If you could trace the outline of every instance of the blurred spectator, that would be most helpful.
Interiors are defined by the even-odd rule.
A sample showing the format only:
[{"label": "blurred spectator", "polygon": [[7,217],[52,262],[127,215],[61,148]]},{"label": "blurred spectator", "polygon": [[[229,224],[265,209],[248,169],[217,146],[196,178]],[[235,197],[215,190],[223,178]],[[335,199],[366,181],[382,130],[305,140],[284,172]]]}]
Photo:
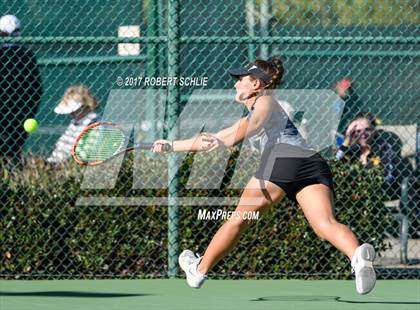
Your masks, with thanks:
[{"label": "blurred spectator", "polygon": [[344,105],[340,121],[338,127],[338,133],[344,133],[346,129],[347,124],[360,112],[362,107],[362,103],[358,96],[354,90],[352,81],[348,78],[346,78],[341,80],[336,84],[335,89],[336,92],[344,102]]},{"label": "blurred spectator", "polygon": [[[23,124],[26,119],[35,117],[42,96],[41,78],[37,66],[37,62],[35,56],[32,51],[18,44],[2,44],[0,48],[0,152],[0,156],[4,156],[13,159],[19,158],[21,152],[27,136],[26,132],[23,129]],[[20,35],[21,24],[18,18],[13,15],[5,15],[0,18],[0,36],[3,37]]]},{"label": "blurred spectator", "polygon": [[48,162],[55,163],[63,162],[71,157],[71,149],[76,139],[85,127],[95,122],[99,121],[99,115],[93,111],[97,108],[97,102],[87,87],[80,85],[75,86],[70,86],[65,92],[60,102],[53,111],[56,113],[62,115],[70,115],[73,119],[63,134],[58,140],[52,153],[47,160]]},{"label": "blurred spectator", "polygon": [[400,186],[402,179],[405,175],[410,173],[407,169],[401,154],[402,143],[398,136],[390,132],[375,129],[376,124],[375,119],[371,113],[361,113],[350,123],[347,129],[344,142],[339,148],[336,153],[336,158],[340,160],[344,159],[352,161],[356,159],[368,168],[381,165],[384,170],[384,183],[383,187],[387,195],[387,199],[395,199],[399,198],[400,192]]}]

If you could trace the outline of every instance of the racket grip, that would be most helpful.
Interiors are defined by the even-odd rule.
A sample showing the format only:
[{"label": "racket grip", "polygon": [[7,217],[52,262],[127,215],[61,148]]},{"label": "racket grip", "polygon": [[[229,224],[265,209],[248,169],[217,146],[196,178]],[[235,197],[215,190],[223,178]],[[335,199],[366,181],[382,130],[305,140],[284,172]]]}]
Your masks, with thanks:
[{"label": "racket grip", "polygon": [[168,152],[172,151],[172,148],[170,144],[164,144],[162,147],[162,148],[164,152]]},{"label": "racket grip", "polygon": [[143,149],[145,150],[152,149],[153,147],[153,143],[142,143],[135,145],[135,148]]},{"label": "racket grip", "polygon": [[[144,149],[152,149],[153,147],[153,143],[142,143],[139,147],[139,148]],[[170,152],[172,149],[170,144],[163,144],[162,149],[165,152]]]}]

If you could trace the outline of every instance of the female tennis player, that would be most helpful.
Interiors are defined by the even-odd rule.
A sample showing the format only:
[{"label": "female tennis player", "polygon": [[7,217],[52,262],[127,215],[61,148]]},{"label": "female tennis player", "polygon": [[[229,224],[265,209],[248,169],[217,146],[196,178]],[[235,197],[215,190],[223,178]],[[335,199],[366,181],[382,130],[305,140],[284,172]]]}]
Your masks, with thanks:
[{"label": "female tennis player", "polygon": [[[340,223],[335,219],[333,207],[333,182],[330,170],[324,159],[317,153],[309,148],[285,112],[270,94],[278,86],[282,78],[284,70],[281,59],[274,57],[266,61],[257,59],[245,67],[229,70],[230,74],[237,79],[235,101],[243,103],[249,111],[248,116],[239,120],[232,126],[214,134],[206,133],[187,140],[158,140],[154,142],[153,152],[163,152],[164,144],[170,144],[174,152],[189,151],[211,151],[221,147],[234,145],[255,134],[263,134],[262,152],[261,161],[255,174],[248,182],[237,205],[235,214],[241,214],[257,210],[260,215],[287,196],[297,201],[310,225],[321,239],[327,240],[350,259],[355,275],[357,292],[365,295],[373,289],[376,279],[373,263],[375,252],[370,244],[359,245],[357,238],[347,226]],[[240,216],[235,216],[225,222],[215,234],[202,257],[196,257],[192,251],[184,250],[179,257],[179,263],[186,275],[187,283],[194,288],[200,288],[204,281],[209,270],[220,260],[232,250],[242,234],[253,222]]]}]

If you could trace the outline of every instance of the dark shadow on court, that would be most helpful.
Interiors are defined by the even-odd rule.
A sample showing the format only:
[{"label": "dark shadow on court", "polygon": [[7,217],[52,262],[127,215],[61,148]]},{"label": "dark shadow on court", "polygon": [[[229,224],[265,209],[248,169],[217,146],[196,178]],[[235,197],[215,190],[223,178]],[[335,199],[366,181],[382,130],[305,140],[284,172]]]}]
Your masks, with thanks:
[{"label": "dark shadow on court", "polygon": [[330,296],[310,295],[299,295],[301,296],[295,295],[289,295],[287,296],[272,296],[262,297],[254,299],[251,299],[251,301],[283,301],[281,302],[288,301],[300,301],[304,302],[327,301],[333,301],[340,297],[334,296]]},{"label": "dark shadow on court", "polygon": [[412,305],[420,305],[420,302],[416,302],[398,301],[360,301],[344,300],[339,297],[335,300],[338,302],[346,303],[359,304],[387,304]]},{"label": "dark shadow on court", "polygon": [[396,301],[360,301],[341,299],[341,297],[333,296],[311,296],[305,295],[307,296],[272,296],[262,297],[249,300],[252,301],[279,301],[286,302],[284,301],[307,302],[311,302],[322,301],[320,302],[329,301],[334,301],[342,303],[365,304],[384,304],[407,305],[420,305],[420,302]]},{"label": "dark shadow on court", "polygon": [[150,296],[154,294],[140,294],[118,293],[85,292],[73,291],[50,291],[28,292],[10,292],[0,291],[0,296],[21,296],[25,297],[26,296],[34,297],[32,296],[41,297],[50,297],[85,298],[112,298],[131,297]]}]

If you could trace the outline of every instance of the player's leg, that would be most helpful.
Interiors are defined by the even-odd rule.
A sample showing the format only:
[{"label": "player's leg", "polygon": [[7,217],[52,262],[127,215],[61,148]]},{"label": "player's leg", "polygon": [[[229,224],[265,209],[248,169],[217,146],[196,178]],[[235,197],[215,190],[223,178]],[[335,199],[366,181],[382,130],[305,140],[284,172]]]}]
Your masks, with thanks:
[{"label": "player's leg", "polygon": [[259,217],[274,204],[284,198],[286,194],[280,187],[268,181],[259,180],[253,177],[248,183],[242,194],[238,205],[235,211],[239,216],[232,217],[223,224],[216,233],[208,246],[202,258],[194,257],[194,253],[186,249],[180,256],[179,261],[182,269],[186,272],[188,284],[193,287],[199,288],[205,279],[204,275],[221,259],[232,250],[242,234],[254,221],[244,219],[241,215],[245,212],[255,211],[259,213]]},{"label": "player's leg", "polygon": [[331,188],[323,184],[313,184],[305,187],[297,193],[296,198],[306,217],[309,223],[316,233],[320,238],[328,241],[338,249],[348,256],[351,261],[356,274],[356,288],[359,293],[365,294],[371,291],[375,285],[376,277],[372,264],[375,254],[373,247],[368,244],[359,245],[357,238],[347,226],[340,223],[335,219],[333,208],[333,200]]},{"label": "player's leg", "polygon": [[259,180],[253,177],[247,185],[242,194],[238,205],[235,211],[240,215],[227,221],[219,228],[206,250],[199,266],[199,272],[206,273],[210,269],[234,247],[241,235],[254,221],[250,220],[244,220],[242,216],[243,212],[253,211],[258,212],[260,216],[269,209],[272,205],[285,197],[285,192],[278,186],[268,181]]},{"label": "player's leg", "polygon": [[329,187],[323,184],[314,184],[305,187],[296,194],[296,199],[302,209],[307,220],[318,236],[322,239],[328,241],[351,259],[356,249],[359,245],[358,241],[355,235],[347,226],[337,222],[334,215],[332,191]]}]

